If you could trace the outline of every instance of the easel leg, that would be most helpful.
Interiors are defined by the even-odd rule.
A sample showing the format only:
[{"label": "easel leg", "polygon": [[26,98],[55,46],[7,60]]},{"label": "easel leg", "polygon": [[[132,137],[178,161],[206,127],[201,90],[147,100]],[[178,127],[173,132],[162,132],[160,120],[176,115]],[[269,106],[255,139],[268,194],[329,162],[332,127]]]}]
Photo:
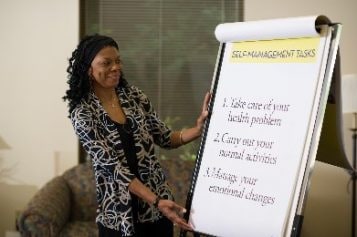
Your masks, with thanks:
[{"label": "easel leg", "polygon": [[301,231],[303,220],[303,215],[295,215],[294,221],[293,223],[293,227],[291,233],[291,237],[300,237]]},{"label": "easel leg", "polygon": [[352,156],[353,162],[353,172],[351,176],[352,180],[352,211],[351,209],[352,214],[351,221],[352,219],[351,227],[352,227],[351,231],[351,235],[352,237],[356,237],[356,183],[357,175],[356,171],[357,167],[356,161],[357,163],[357,121],[356,114],[354,114],[355,118],[355,128],[351,129],[353,133],[352,137],[353,143],[353,152]]}]

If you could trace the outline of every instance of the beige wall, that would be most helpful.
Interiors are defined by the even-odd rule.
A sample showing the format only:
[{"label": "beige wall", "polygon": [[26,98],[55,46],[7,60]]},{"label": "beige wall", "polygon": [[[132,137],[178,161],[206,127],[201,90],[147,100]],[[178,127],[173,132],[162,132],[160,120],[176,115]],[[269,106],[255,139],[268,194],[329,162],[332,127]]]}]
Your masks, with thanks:
[{"label": "beige wall", "polygon": [[[15,223],[14,217],[16,211],[20,210],[34,192],[64,167],[71,166],[77,162],[77,142],[70,123],[67,117],[67,109],[61,98],[64,94],[66,86],[66,74],[67,60],[78,41],[79,27],[79,0],[0,0],[0,53],[0,109],[0,136],[11,146],[11,150],[0,150],[1,161],[0,168],[12,168],[8,176],[0,178],[0,237],[4,236],[5,229],[13,228]],[[25,194],[20,191],[31,190],[31,194]],[[10,198],[6,193],[13,193],[14,197]],[[56,156],[59,160],[56,164]]]},{"label": "beige wall", "polygon": [[0,47],[1,57],[0,70],[1,74],[0,81],[0,101],[1,105],[0,128],[0,134],[12,148],[1,152],[6,167],[13,167],[13,175],[6,181],[24,184],[32,184],[40,186],[55,174],[55,161],[56,153],[65,158],[69,157],[76,162],[76,140],[71,125],[67,116],[66,104],[61,99],[66,88],[66,74],[67,60],[78,41],[79,23],[79,11],[78,0],[63,0],[59,1],[51,0],[0,0],[0,16],[1,42]]},{"label": "beige wall", "polygon": [[[349,176],[346,171],[340,168],[322,163],[317,162],[312,175],[311,184],[305,211],[305,218],[303,226],[302,235],[304,237],[337,236],[350,236],[351,222],[351,198]],[[357,28],[355,24],[357,21],[357,13],[356,15],[357,4],[357,0],[302,0],[298,1],[286,0],[272,0],[268,1],[252,0],[247,0],[245,3],[245,21],[275,18],[291,17],[315,15],[326,15],[334,22],[339,22],[343,24],[341,43],[340,42],[341,56],[342,74],[357,74],[355,55],[357,55]],[[345,116],[344,120],[346,148],[346,152],[351,158],[351,135],[347,130],[351,123],[351,117]]]}]

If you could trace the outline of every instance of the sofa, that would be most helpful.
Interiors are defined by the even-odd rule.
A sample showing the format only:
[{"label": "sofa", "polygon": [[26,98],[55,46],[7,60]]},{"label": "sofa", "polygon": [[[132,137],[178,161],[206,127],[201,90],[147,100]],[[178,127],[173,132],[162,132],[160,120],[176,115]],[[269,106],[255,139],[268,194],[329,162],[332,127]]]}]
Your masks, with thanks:
[{"label": "sofa", "polygon": [[92,169],[90,163],[88,162],[76,166],[68,170],[63,174],[52,179],[35,194],[17,220],[18,228],[22,236],[29,237],[55,237],[60,236],[91,237],[98,236],[96,222],[95,224],[96,208],[95,183]]},{"label": "sofa", "polygon": [[[73,236],[80,237],[90,237],[98,236],[96,222],[95,224],[96,209],[95,182],[91,164],[87,161],[86,163],[80,164],[66,171],[63,175],[55,177],[46,184],[36,193],[18,219],[18,228],[22,236],[27,237],[69,237]],[[184,206],[190,183],[194,162],[180,159],[181,158],[160,160],[162,166],[178,203]],[[175,227],[175,236],[179,236],[179,230]]]}]

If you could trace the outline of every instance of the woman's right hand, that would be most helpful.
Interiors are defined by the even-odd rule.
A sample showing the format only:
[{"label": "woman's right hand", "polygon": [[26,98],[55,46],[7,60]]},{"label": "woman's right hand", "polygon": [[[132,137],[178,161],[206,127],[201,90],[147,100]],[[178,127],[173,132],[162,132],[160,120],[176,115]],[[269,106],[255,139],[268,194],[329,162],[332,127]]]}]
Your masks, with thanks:
[{"label": "woman's right hand", "polygon": [[182,218],[182,216],[186,211],[186,209],[181,206],[170,200],[161,199],[158,204],[158,208],[162,213],[165,216],[171,221],[173,222],[173,224],[185,230],[189,231],[193,231],[193,228],[187,223],[185,219]]}]

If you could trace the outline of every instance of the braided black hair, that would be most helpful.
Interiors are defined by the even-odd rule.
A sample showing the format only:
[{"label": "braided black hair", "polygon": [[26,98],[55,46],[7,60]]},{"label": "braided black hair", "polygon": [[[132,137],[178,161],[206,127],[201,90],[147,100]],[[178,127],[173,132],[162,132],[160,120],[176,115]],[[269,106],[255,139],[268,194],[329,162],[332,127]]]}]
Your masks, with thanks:
[{"label": "braided black hair", "polygon": [[[97,34],[87,36],[82,39],[75,50],[72,52],[72,56],[69,60],[69,66],[67,67],[68,79],[67,84],[69,85],[69,89],[66,91],[66,95],[61,98],[65,101],[68,100],[69,117],[75,107],[80,103],[81,99],[87,99],[91,86],[90,78],[88,73],[91,63],[98,52],[105,47],[110,46],[114,47],[119,50],[118,44],[110,37]],[[121,73],[121,77],[119,81],[119,86],[126,86],[127,83],[123,76],[123,73]]]}]

